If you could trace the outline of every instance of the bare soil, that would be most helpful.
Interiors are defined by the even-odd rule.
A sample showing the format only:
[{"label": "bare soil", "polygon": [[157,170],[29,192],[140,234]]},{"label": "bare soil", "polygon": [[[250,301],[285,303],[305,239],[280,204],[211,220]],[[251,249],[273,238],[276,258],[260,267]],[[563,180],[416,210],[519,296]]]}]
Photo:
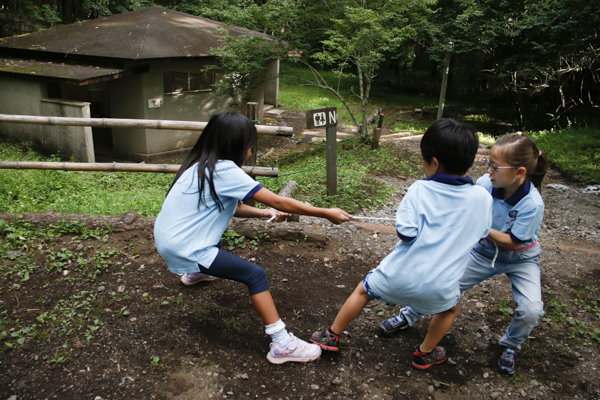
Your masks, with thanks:
[{"label": "bare soil", "polygon": [[[495,367],[500,351],[498,341],[510,321],[515,306],[507,277],[492,278],[464,294],[460,316],[442,343],[451,355],[448,362],[423,371],[411,367],[412,351],[426,333],[429,317],[392,338],[380,338],[378,325],[395,310],[374,301],[346,330],[338,353],[326,352],[314,363],[274,365],[265,360],[270,341],[243,285],[224,279],[185,288],[169,270],[154,248],[151,219],[140,229],[107,232],[94,237],[65,233],[56,237],[23,240],[24,246],[0,252],[0,332],[7,332],[0,342],[0,399],[318,399],[401,399],[405,398],[456,399],[547,399],[600,398],[599,352],[600,348],[600,290],[600,196],[580,193],[581,186],[551,170],[542,194],[547,208],[540,238],[542,278],[546,315],[520,352],[516,376],[509,377],[498,374]],[[268,274],[274,300],[289,331],[307,341],[313,331],[330,324],[355,286],[397,243],[393,225],[353,222],[338,226],[318,220],[328,230],[326,243],[262,239],[231,251],[262,266]],[[361,213],[366,216],[393,218],[399,201],[412,181],[398,177],[376,177],[398,188],[389,206]],[[36,260],[28,281],[12,270],[23,260]],[[399,151],[418,152],[418,139],[394,141]],[[489,150],[482,147],[471,176],[480,177]],[[76,255],[62,268],[47,269],[67,250]],[[18,333],[21,327],[36,324],[35,333]],[[99,254],[109,255],[106,264],[99,268]],[[101,268],[101,273],[91,280],[91,274]],[[300,223],[316,222],[303,216]]]}]

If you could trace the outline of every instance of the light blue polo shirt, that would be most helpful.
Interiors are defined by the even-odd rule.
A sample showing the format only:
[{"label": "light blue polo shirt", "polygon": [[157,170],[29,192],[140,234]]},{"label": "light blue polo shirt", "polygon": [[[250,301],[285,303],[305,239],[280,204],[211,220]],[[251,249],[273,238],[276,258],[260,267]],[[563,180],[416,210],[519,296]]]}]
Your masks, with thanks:
[{"label": "light blue polo shirt", "polygon": [[538,236],[545,208],[541,195],[535,186],[528,180],[524,182],[510,198],[504,199],[502,189],[494,188],[488,174],[486,174],[477,181],[477,185],[486,189],[493,196],[493,219],[492,228],[502,232],[510,234],[512,240],[516,243],[521,243],[524,247],[536,241]]},{"label": "light blue polo shirt", "polygon": [[386,303],[410,306],[422,314],[436,314],[447,310],[455,306],[460,296],[458,281],[465,271],[470,251],[479,240],[487,236],[491,225],[492,209],[492,198],[486,190],[474,184],[471,178],[451,175],[436,174],[429,178],[416,182],[410,186],[397,211],[396,218],[397,235],[402,239],[393,250],[368,277],[369,288]]},{"label": "light blue polo shirt", "polygon": [[212,199],[207,181],[203,195],[205,202],[199,204],[197,164],[187,169],[177,181],[168,194],[155,223],[154,232],[156,249],[173,273],[184,273],[199,272],[198,263],[206,268],[210,267],[218,253],[217,245],[235,212],[239,201],[248,201],[262,187],[231,160],[219,160],[215,166],[214,177],[215,190],[225,209],[220,212],[217,203]]}]

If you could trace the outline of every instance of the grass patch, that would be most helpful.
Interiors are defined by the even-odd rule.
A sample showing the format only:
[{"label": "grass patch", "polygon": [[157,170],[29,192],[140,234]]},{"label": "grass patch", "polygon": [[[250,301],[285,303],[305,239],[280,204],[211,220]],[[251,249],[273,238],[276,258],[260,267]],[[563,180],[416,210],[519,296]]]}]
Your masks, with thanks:
[{"label": "grass patch", "polygon": [[546,131],[528,132],[529,135],[535,140],[538,147],[548,155],[549,161],[561,170],[576,179],[588,183],[600,183],[600,131],[596,129],[586,128],[584,129],[563,129]]},{"label": "grass patch", "polygon": [[[36,212],[50,210],[66,213],[76,213],[98,215],[118,215],[131,209],[145,216],[156,216],[160,210],[167,190],[173,179],[174,174],[89,172],[27,170],[0,170],[0,212]],[[0,159],[7,161],[25,160],[30,161],[58,161],[55,157],[47,158],[39,155],[23,145],[0,143]]]},{"label": "grass patch", "polygon": [[394,145],[385,144],[377,151],[372,151],[369,146],[355,144],[354,147],[338,145],[338,196],[327,196],[325,164],[326,160],[325,148],[312,148],[288,154],[268,164],[269,166],[279,168],[280,178],[260,180],[262,185],[275,192],[279,191],[288,179],[292,179],[299,183],[301,193],[299,197],[313,205],[320,207],[328,207],[335,206],[340,207],[350,212],[359,208],[367,208],[371,209],[386,203],[395,189],[375,179],[373,175],[400,175],[413,176],[422,174],[420,167],[420,158],[416,155],[400,153]]},{"label": "grass patch", "polygon": [[[0,212],[36,212],[53,210],[64,213],[76,213],[92,215],[117,215],[132,209],[144,216],[155,216],[159,213],[167,190],[173,179],[173,174],[49,171],[33,170],[8,170],[0,170]],[[372,174],[398,174],[411,176],[420,173],[420,161],[417,156],[399,154],[395,146],[383,145],[378,151],[371,151],[368,145],[359,146],[359,141],[338,147],[338,196],[327,196],[325,162],[325,146],[319,146],[312,149],[288,154],[279,160],[272,161],[268,166],[280,168],[280,179],[261,179],[264,186],[277,193],[289,178],[290,173],[299,184],[302,192],[300,198],[316,206],[326,207],[337,206],[351,211],[360,208],[373,208],[386,202],[393,189],[373,178]],[[0,143],[0,160],[50,161],[22,145]]]}]

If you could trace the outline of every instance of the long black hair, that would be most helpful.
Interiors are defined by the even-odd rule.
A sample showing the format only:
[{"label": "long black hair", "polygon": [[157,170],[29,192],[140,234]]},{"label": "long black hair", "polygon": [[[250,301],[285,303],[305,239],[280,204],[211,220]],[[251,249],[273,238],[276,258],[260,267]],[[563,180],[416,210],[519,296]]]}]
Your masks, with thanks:
[{"label": "long black hair", "polygon": [[240,167],[245,160],[248,149],[256,143],[258,135],[254,124],[246,117],[237,113],[223,112],[212,116],[195,144],[182,164],[169,190],[170,191],[176,182],[187,169],[198,163],[198,178],[199,206],[203,201],[203,196],[207,181],[211,196],[217,204],[221,212],[224,207],[216,192],[213,177],[216,164],[218,160],[230,160]]}]

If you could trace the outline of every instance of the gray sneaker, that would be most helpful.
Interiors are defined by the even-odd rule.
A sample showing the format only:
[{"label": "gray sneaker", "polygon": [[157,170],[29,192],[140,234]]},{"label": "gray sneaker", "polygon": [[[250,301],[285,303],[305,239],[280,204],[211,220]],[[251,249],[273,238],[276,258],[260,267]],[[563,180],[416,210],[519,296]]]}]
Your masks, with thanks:
[{"label": "gray sneaker", "polygon": [[507,347],[503,347],[503,351],[498,361],[498,369],[503,373],[511,375],[514,374],[516,366],[516,360],[517,354],[515,350]]},{"label": "gray sneaker", "polygon": [[393,317],[383,321],[380,326],[382,337],[389,337],[403,329],[408,328],[408,323],[401,313],[400,315],[393,315]]},{"label": "gray sneaker", "polygon": [[206,282],[213,281],[217,279],[216,277],[204,274],[197,275],[193,273],[186,273],[181,277],[181,281],[184,285],[189,286],[194,285],[200,282]]}]

